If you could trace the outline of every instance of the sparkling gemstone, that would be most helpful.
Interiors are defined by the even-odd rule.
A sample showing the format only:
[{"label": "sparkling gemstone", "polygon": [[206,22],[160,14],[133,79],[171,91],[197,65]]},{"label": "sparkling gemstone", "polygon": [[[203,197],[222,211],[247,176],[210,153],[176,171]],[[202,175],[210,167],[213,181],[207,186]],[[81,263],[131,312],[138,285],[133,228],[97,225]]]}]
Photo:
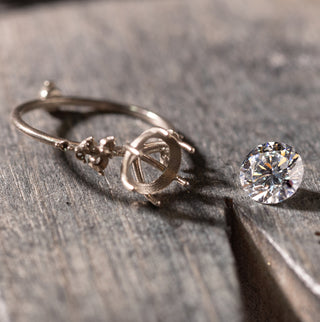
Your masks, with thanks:
[{"label": "sparkling gemstone", "polygon": [[249,153],[243,162],[240,169],[240,181],[243,188],[255,201],[266,204],[276,204],[281,202],[292,196],[296,192],[302,181],[304,169],[302,160],[300,156],[293,147],[283,143],[275,142],[268,142],[258,146]]}]

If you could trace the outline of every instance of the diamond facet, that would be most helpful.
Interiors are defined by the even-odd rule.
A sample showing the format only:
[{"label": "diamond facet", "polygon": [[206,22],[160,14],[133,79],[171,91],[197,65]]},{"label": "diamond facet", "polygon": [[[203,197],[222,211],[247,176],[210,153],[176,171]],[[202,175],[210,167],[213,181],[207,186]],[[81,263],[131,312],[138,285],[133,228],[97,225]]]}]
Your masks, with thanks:
[{"label": "diamond facet", "polygon": [[291,197],[299,187],[302,181],[304,169],[302,160],[299,154],[295,152],[294,148],[286,144],[277,142],[269,142],[259,145],[249,153],[243,162],[240,169],[240,181],[243,188],[249,195],[253,199],[258,202],[266,204],[277,204]]}]

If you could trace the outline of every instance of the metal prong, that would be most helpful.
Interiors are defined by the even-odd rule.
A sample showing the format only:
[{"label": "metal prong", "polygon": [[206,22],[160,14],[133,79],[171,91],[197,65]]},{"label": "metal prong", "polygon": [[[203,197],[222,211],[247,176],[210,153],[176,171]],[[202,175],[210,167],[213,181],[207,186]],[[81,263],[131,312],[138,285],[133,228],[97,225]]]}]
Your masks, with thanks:
[{"label": "metal prong", "polygon": [[175,181],[177,181],[180,185],[184,186],[188,186],[190,184],[189,181],[188,181],[185,179],[179,176],[176,176]]},{"label": "metal prong", "polygon": [[171,129],[170,130],[169,128],[168,133],[173,136],[176,140],[183,140],[184,138],[185,137],[181,134]]},{"label": "metal prong", "polygon": [[[134,168],[134,172],[138,181],[142,183],[145,180],[144,177],[142,170],[141,163],[141,159],[139,158],[135,160],[133,164]],[[152,195],[150,194],[146,194],[145,197],[155,206],[159,207],[161,203],[161,202]]]},{"label": "metal prong", "polygon": [[152,195],[150,194],[146,194],[148,195],[144,195],[146,199],[154,205],[154,206],[159,207],[161,205],[161,201],[156,198]]},{"label": "metal prong", "polygon": [[138,157],[139,155],[140,157],[140,152],[135,148],[130,145],[125,145],[124,148],[134,155]]},{"label": "metal prong", "polygon": [[183,149],[192,154],[195,153],[195,148],[188,144],[182,141],[178,141],[178,143],[182,149]]}]

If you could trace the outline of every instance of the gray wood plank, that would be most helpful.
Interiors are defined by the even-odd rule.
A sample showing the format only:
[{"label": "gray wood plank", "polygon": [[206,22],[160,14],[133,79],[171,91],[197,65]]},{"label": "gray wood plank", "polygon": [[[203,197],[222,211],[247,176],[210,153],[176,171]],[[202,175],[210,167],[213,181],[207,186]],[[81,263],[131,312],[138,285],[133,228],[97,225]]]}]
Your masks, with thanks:
[{"label": "gray wood plank", "polygon": [[[73,158],[23,136],[9,126],[7,116],[14,105],[36,94],[43,79],[56,79],[64,92],[100,97],[107,97],[154,107],[181,126],[189,119],[181,110],[172,111],[176,100],[174,90],[165,95],[175,75],[171,73],[168,84],[162,67],[169,58],[168,72],[177,59],[169,53],[177,46],[175,35],[170,36],[166,45],[167,28],[162,28],[165,21],[173,26],[178,23],[176,33],[184,32],[183,19],[191,13],[184,3],[168,3],[151,4],[89,4],[83,7],[72,4],[13,12],[4,16],[0,23],[3,41],[1,51],[2,80],[1,84],[2,138],[10,138],[10,147],[1,139],[6,156],[1,166],[2,188],[1,229],[1,288],[8,319],[18,321],[219,321],[238,321],[242,315],[240,294],[233,257],[226,232],[223,207],[216,207],[217,201],[210,208],[193,197],[189,203],[184,202],[191,195],[173,186],[174,196],[164,209],[157,210],[146,204],[142,197],[126,192],[119,181],[120,160],[112,160],[106,178],[101,178]],[[138,135],[146,126],[142,123],[122,117],[97,116],[86,120],[69,120],[72,124],[71,129],[59,120],[43,113],[36,113],[28,119],[46,130],[80,139],[92,134],[98,138],[110,134],[116,135],[119,141],[124,143]],[[184,163],[184,168],[190,168],[192,161]]]},{"label": "gray wood plank", "polygon": [[[277,220],[267,210],[263,211],[259,209],[247,211],[241,207],[230,213],[234,235],[232,239],[238,263],[241,279],[247,302],[249,308],[255,305],[255,310],[249,311],[258,320],[261,313],[267,320],[288,321],[316,321],[320,311],[319,298],[319,283],[317,267],[319,262],[318,253],[319,244],[313,232],[319,225],[319,220],[311,213],[304,216],[294,216],[294,223],[285,224],[283,218],[288,212],[279,211]],[[264,217],[257,223],[254,217]],[[260,300],[252,300],[256,297]],[[266,307],[270,308],[266,312]]]},{"label": "gray wood plank", "polygon": [[[2,149],[0,175],[1,179],[0,254],[1,320],[28,321],[160,321],[235,321],[239,320],[284,321],[316,321],[319,311],[319,237],[315,234],[319,229],[319,107],[319,4],[314,2],[256,1],[249,0],[228,2],[200,0],[132,3],[98,3],[43,5],[21,11],[13,11],[1,16],[0,25],[0,86],[1,118],[0,145]],[[43,79],[56,79],[65,93],[114,99],[152,107],[175,124],[197,146],[198,154],[183,165],[187,176],[196,177],[188,193],[174,185],[164,196],[165,207],[156,211],[135,194],[128,194],[120,184],[119,174],[120,160],[112,160],[106,178],[101,178],[68,155],[33,141],[19,133],[8,124],[8,115],[14,105],[34,97]],[[280,206],[268,207],[256,204],[243,194],[238,183],[238,168],[247,152],[258,144],[270,140],[280,140],[293,145],[300,151],[305,163],[306,171],[303,188],[295,198]],[[141,122],[115,116],[73,117],[65,121],[43,114],[35,113],[28,118],[43,129],[81,140],[90,134],[99,137],[112,134],[125,143],[147,127]]]}]

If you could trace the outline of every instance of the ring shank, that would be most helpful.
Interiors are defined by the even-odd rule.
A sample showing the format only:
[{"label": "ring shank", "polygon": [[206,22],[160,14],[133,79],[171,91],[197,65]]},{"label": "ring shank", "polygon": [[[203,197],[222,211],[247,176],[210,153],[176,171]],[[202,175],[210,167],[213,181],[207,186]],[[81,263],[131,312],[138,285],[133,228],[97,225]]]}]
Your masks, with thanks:
[{"label": "ring shank", "polygon": [[95,111],[107,112],[111,113],[131,115],[149,123],[154,126],[166,129],[173,129],[172,125],[162,117],[155,113],[144,108],[133,105],[116,103],[116,102],[91,99],[74,97],[56,96],[37,100],[24,103],[25,104],[20,105],[14,109],[11,116],[13,124],[20,130],[26,134],[42,142],[53,146],[63,141],[68,142],[69,146],[77,146],[80,142],[73,141],[55,136],[50,135],[27,124],[22,118],[23,115],[31,111],[38,109],[43,109],[48,110],[49,107],[54,108],[58,106],[75,106],[90,107]]}]

